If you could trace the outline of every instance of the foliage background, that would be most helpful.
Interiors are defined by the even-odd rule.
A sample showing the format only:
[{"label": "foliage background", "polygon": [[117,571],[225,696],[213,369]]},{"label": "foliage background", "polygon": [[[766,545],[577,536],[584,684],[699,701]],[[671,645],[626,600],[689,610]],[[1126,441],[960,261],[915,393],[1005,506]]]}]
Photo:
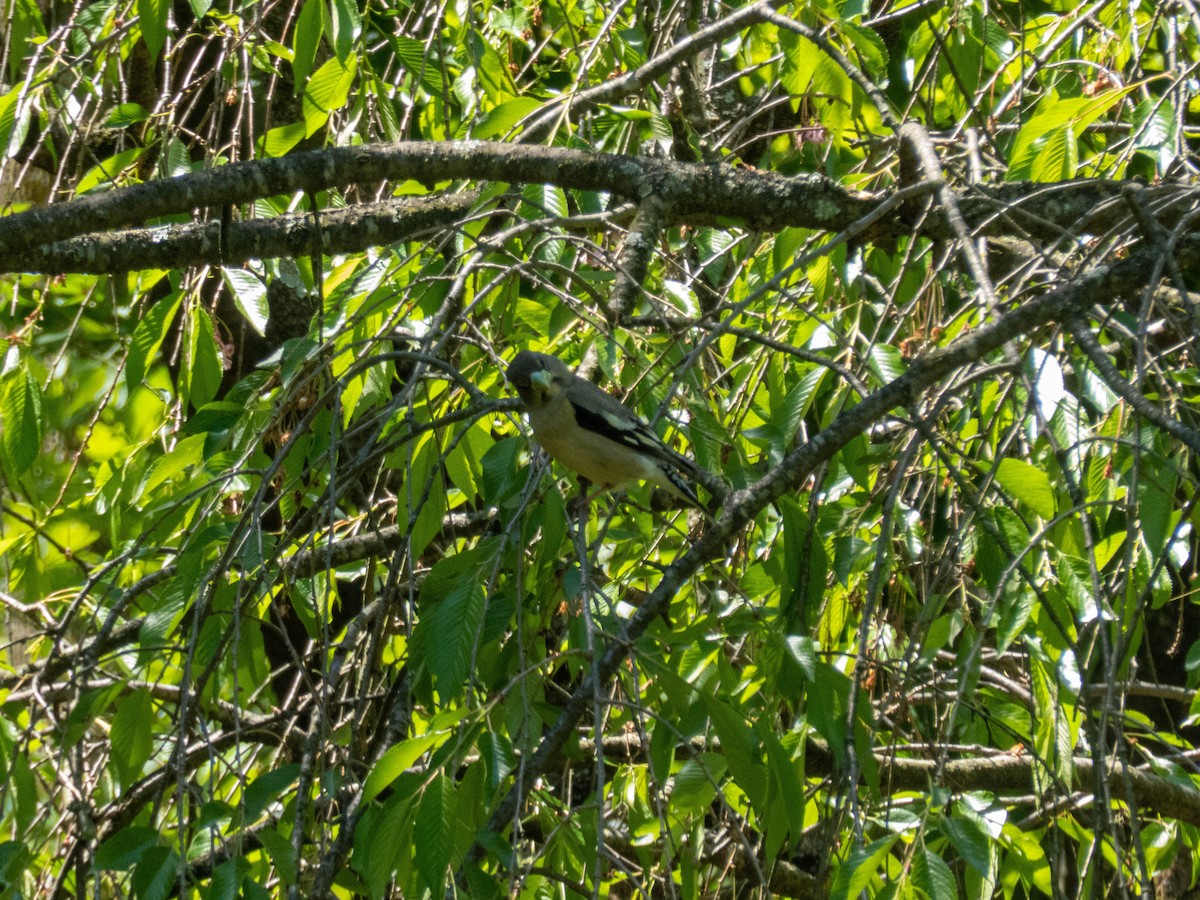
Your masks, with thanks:
[{"label": "foliage background", "polygon": [[[1195,610],[1197,259],[1194,148],[1199,14],[1191,3],[603,3],[105,2],[75,5],[5,0],[0,102],[4,359],[0,385],[0,542],[7,639],[0,658],[0,889],[8,896],[684,896],[1185,896],[1200,825],[1193,711],[1200,635]],[[524,347],[552,351],[613,390],[732,489],[713,518],[664,508],[643,488],[576,507],[574,482],[532,449],[501,372]]]}]

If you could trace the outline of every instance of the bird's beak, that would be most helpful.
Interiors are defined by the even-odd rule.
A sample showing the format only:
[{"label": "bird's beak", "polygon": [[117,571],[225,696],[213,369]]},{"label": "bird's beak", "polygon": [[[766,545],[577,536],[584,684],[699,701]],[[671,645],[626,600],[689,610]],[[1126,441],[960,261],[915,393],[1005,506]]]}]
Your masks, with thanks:
[{"label": "bird's beak", "polygon": [[550,372],[544,369],[534,372],[530,377],[530,383],[540,388],[544,391],[549,389],[552,379]]}]

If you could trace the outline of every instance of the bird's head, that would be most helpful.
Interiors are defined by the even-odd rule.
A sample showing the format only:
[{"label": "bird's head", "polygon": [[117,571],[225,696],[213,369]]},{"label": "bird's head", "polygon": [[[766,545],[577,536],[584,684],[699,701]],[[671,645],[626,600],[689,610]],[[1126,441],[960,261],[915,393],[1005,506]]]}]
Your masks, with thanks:
[{"label": "bird's head", "polygon": [[515,388],[527,407],[538,403],[553,396],[557,389],[556,380],[561,386],[570,376],[570,370],[557,358],[546,354],[525,350],[517,354],[507,368],[506,377]]}]

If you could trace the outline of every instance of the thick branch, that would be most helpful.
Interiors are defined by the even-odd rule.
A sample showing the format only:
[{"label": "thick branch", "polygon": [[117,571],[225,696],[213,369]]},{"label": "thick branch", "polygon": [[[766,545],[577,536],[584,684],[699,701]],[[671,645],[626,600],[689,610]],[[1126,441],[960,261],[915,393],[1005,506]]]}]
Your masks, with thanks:
[{"label": "thick branch", "polygon": [[[856,193],[812,172],[788,178],[769,172],[573,150],[472,141],[452,143],[406,142],[326,149],[279,158],[249,161],[93,195],[0,218],[0,271],[121,271],[140,266],[220,262],[218,224],[138,236],[142,243],[128,249],[93,237],[92,243],[54,247],[31,255],[37,246],[153,220],[303,191],[315,192],[345,185],[412,179],[431,184],[457,179],[557,185],[566,188],[607,192],[638,201],[654,197],[663,203],[672,223],[709,223],[725,221],[767,231],[795,227],[840,231],[869,215],[887,196]],[[975,189],[957,199],[963,219],[974,235],[1013,234],[1051,240],[1070,234],[1105,231],[1128,215],[1118,182],[1081,181],[1052,186],[1020,184]],[[410,233],[401,213],[383,205],[329,214],[334,222],[323,221],[330,249],[352,251],[398,239]],[[244,223],[234,226],[236,239],[248,242],[237,258],[312,253],[312,233],[305,218],[273,223]],[[1145,189],[1160,221],[1168,228],[1193,205],[1194,191],[1171,185]],[[860,235],[866,243],[910,233],[911,222],[885,217]],[[922,236],[946,240],[957,233],[942,211],[933,211],[922,225]],[[429,227],[450,215],[451,206],[438,207],[431,201]]]},{"label": "thick branch", "polygon": [[855,195],[823,176],[812,174],[788,177],[718,165],[694,165],[640,157],[473,141],[451,143],[405,142],[332,148],[279,158],[248,161],[120,189],[35,209],[0,219],[0,256],[9,258],[36,245],[210,207],[222,207],[300,191],[313,192],[350,184],[374,184],[387,180],[414,180],[431,185],[451,179],[486,180],[542,184],[613,193],[636,200],[655,195],[668,202],[679,216],[722,215],[771,230],[790,225],[827,229],[841,229],[865,214],[874,203],[867,195]]},{"label": "thick branch", "polygon": [[321,215],[320,246],[315,246],[311,215],[302,212],[272,218],[234,223],[229,230],[227,251],[222,255],[220,221],[91,234],[0,256],[0,271],[56,273],[69,272],[104,274],[157,268],[166,269],[218,263],[235,266],[248,260],[349,252],[409,239],[424,232],[448,228],[463,218],[479,195],[470,193],[416,199],[406,198],[325,211]]}]

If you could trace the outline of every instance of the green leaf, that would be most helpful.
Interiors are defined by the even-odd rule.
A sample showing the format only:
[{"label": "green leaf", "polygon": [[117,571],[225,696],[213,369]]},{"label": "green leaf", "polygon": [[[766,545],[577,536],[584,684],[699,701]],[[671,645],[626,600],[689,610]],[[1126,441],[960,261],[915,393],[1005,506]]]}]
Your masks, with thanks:
[{"label": "green leaf", "polygon": [[26,367],[22,364],[4,380],[3,391],[0,395],[0,426],[2,430],[2,445],[6,466],[14,477],[18,477],[28,471],[40,453],[45,426],[42,390]]},{"label": "green leaf", "polygon": [[253,824],[272,801],[281,793],[295,784],[300,771],[300,764],[288,764],[258,777],[243,791],[243,807],[246,824]]},{"label": "green leaf", "polygon": [[971,818],[956,815],[943,818],[942,828],[959,854],[964,859],[981,874],[987,875],[990,868],[990,853],[988,836],[981,831]]},{"label": "green leaf", "polygon": [[242,878],[241,866],[238,864],[244,861],[240,858],[227,860],[216,867],[213,872],[208,891],[205,900],[237,900],[239,884]]},{"label": "green leaf", "polygon": [[1173,466],[1165,464],[1143,470],[1138,482],[1140,521],[1143,539],[1153,559],[1158,559],[1174,526],[1173,516],[1175,495],[1178,481],[1178,472]]},{"label": "green leaf", "polygon": [[879,380],[883,384],[888,384],[903,375],[906,370],[906,364],[899,349],[890,345],[876,344],[871,347],[868,360],[868,368]]},{"label": "green leaf", "polygon": [[[759,731],[766,753],[769,775],[770,797],[767,816],[772,825],[768,830],[768,858],[775,858],[779,849],[787,838],[798,839],[803,830],[806,801],[804,785],[793,753],[773,731],[759,727]],[[798,736],[791,735],[788,742],[793,744]]]},{"label": "green leaf", "polygon": [[323,0],[305,0],[297,20],[292,44],[293,52],[292,68],[296,86],[305,84],[312,68],[323,32],[323,19],[322,14]]},{"label": "green leaf", "polygon": [[[406,790],[403,796],[393,796],[383,808],[368,808],[359,823],[355,836],[355,843],[352,867],[364,877],[366,891],[373,900],[381,900],[388,895],[387,888],[399,866],[410,867],[413,854],[412,829],[412,802]],[[397,879],[400,885],[408,880],[406,871]]]},{"label": "green leaf", "polygon": [[169,0],[137,0],[137,7],[143,39],[149,51],[151,60],[156,60],[165,42],[167,33],[167,22],[171,7]]},{"label": "green leaf", "polygon": [[1102,539],[1095,544],[1095,559],[1097,568],[1103,570],[1121,549],[1127,536],[1127,532],[1119,531]]},{"label": "green leaf", "polygon": [[781,613],[787,622],[805,622],[820,606],[824,597],[828,571],[828,558],[821,535],[814,530],[804,507],[793,498],[785,495],[778,503],[783,516],[784,560],[781,599]]},{"label": "green leaf", "polygon": [[1086,561],[1063,554],[1058,561],[1056,573],[1064,591],[1066,598],[1072,609],[1077,622],[1082,623],[1094,621],[1101,613],[1090,586],[1090,575]]},{"label": "green leaf", "polygon": [[804,37],[787,30],[781,30],[778,35],[779,44],[783,51],[784,58],[780,73],[781,81],[788,93],[794,97],[800,97],[808,92],[818,60],[826,54]]},{"label": "green leaf", "polygon": [[186,360],[186,395],[194,408],[198,409],[213,399],[219,391],[224,369],[223,356],[215,341],[215,326],[208,311],[196,304],[188,310],[189,324],[188,333],[189,337],[188,352]]},{"label": "green leaf", "polygon": [[800,667],[804,672],[807,678],[811,679],[815,678],[815,669],[817,662],[817,646],[815,641],[808,636],[790,635],[785,638],[785,644],[788,654]]},{"label": "green leaf", "polygon": [[143,379],[168,332],[171,323],[178,309],[182,294],[176,291],[156,302],[146,313],[138,323],[132,336],[126,366],[126,383],[131,392],[140,387]]},{"label": "green leaf", "polygon": [[302,121],[270,129],[264,137],[262,146],[264,155],[271,157],[280,157],[286,154],[306,137],[306,126]]},{"label": "green leaf", "polygon": [[391,38],[393,47],[408,73],[415,77],[419,76],[421,87],[432,96],[439,96],[444,92],[445,86],[437,56],[430,49],[424,41],[398,35]]},{"label": "green leaf", "polygon": [[679,816],[702,815],[706,813],[716,796],[718,788],[727,770],[726,759],[717,753],[702,753],[685,762],[674,776],[669,797],[669,804],[672,811]]},{"label": "green leaf", "polygon": [[108,838],[97,848],[93,861],[94,868],[102,870],[124,871],[134,867],[148,849],[157,845],[159,837],[157,830],[139,826],[132,826],[119,831]]},{"label": "green leaf", "polygon": [[413,765],[424,754],[440,745],[449,738],[452,732],[444,731],[439,733],[429,734],[403,741],[387,750],[372,769],[364,783],[362,793],[362,803],[368,803]]},{"label": "green leaf", "polygon": [[862,66],[881,87],[885,87],[889,59],[886,46],[880,36],[873,29],[842,19],[836,26],[852,43],[860,58]]},{"label": "green leaf", "polygon": [[125,180],[136,180],[132,175],[139,160],[145,151],[139,147],[135,147],[116,153],[93,166],[75,185],[75,192],[78,197],[98,189],[110,189]]},{"label": "green leaf", "polygon": [[879,872],[884,859],[899,835],[888,835],[863,848],[853,851],[838,869],[830,893],[831,900],[850,900],[865,892],[875,877],[885,877]]},{"label": "green leaf", "polygon": [[782,404],[773,404],[771,422],[779,429],[781,445],[780,449],[783,453],[789,448],[800,426],[811,407],[817,392],[829,370],[823,366],[815,365],[802,367],[803,374],[797,381],[795,387],[789,390]]},{"label": "green leaf", "polygon": [[[1106,91],[1091,98],[1049,98],[1043,109],[1027,121],[1018,132],[1010,156],[1010,165],[1005,177],[1009,181],[1033,179],[1036,166],[1047,181],[1055,173],[1065,171],[1070,160],[1077,158],[1076,135],[1080,134],[1097,118],[1105,113],[1135,86]],[[1068,151],[1065,146],[1068,138],[1073,148]],[[1046,151],[1048,143],[1059,145]]]},{"label": "green leaf", "polygon": [[6,883],[10,885],[20,883],[24,873],[32,860],[32,856],[25,844],[19,841],[11,840],[0,843],[0,887]]},{"label": "green leaf", "polygon": [[1030,170],[1030,179],[1039,182],[1055,182],[1069,180],[1075,176],[1078,163],[1077,139],[1074,127],[1069,123],[1051,130],[1044,135]]},{"label": "green leaf", "polygon": [[138,487],[137,496],[153,496],[160,486],[179,477],[191,467],[200,465],[203,461],[205,435],[199,434],[181,438],[169,452],[155,460],[148,470],[146,476]]},{"label": "green leaf", "polygon": [[958,897],[957,882],[949,867],[941,857],[931,852],[922,839],[915,849],[913,856],[913,871],[914,883],[932,900],[953,900]]},{"label": "green leaf", "polygon": [[1056,496],[1050,481],[1045,471],[1024,461],[1013,458],[1005,458],[999,463],[996,473],[996,480],[1008,493],[1044,519],[1052,519],[1056,512]]},{"label": "green leaf", "polygon": [[533,217],[548,216],[565,217],[570,212],[565,192],[560,188],[554,185],[544,184],[528,184],[522,190],[522,197],[524,202],[521,208],[522,215]]},{"label": "green leaf", "polygon": [[221,271],[223,279],[230,291],[239,310],[260,336],[265,334],[269,314],[266,285],[257,277],[243,268],[222,267]]},{"label": "green leaf", "polygon": [[149,115],[148,111],[138,103],[124,103],[117,106],[110,114],[105,123],[106,126],[116,128],[124,128],[147,119]]},{"label": "green leaf", "polygon": [[1032,657],[1030,667],[1032,692],[1039,714],[1034,721],[1034,744],[1037,760],[1049,768],[1056,777],[1068,784],[1073,782],[1074,762],[1068,720],[1068,710],[1060,693],[1053,669],[1050,664],[1038,657]]},{"label": "green leaf", "polygon": [[[406,469],[405,487],[401,494],[401,519],[409,533],[409,553],[419,556],[442,529],[446,503],[443,471],[440,463],[441,449],[435,435],[427,434],[418,440],[410,460],[399,463],[402,470]],[[420,503],[414,511],[413,503]]]},{"label": "green leaf", "polygon": [[1033,613],[1037,600],[1036,594],[1011,577],[1006,583],[1002,595],[997,626],[996,644],[999,650],[1004,651],[1019,636]]},{"label": "green leaf", "polygon": [[165,900],[177,886],[180,860],[178,856],[172,848],[163,846],[155,846],[147,849],[135,868],[131,882],[136,900]]},{"label": "green leaf", "polygon": [[22,81],[0,97],[0,160],[6,159],[11,155],[10,151],[16,151],[24,139],[28,120],[28,116],[22,116],[22,127],[17,128],[17,116],[21,95],[26,89],[26,83]]},{"label": "green leaf", "polygon": [[256,832],[258,837],[274,864],[281,880],[286,884],[290,885],[295,884],[298,876],[298,864],[295,851],[290,842],[276,830],[272,828],[263,828]]},{"label": "green leaf", "polygon": [[464,575],[456,584],[454,588],[418,625],[425,628],[429,637],[428,652],[428,665],[442,700],[461,696],[469,677],[473,653],[483,618],[485,595],[477,574],[472,572]]},{"label": "green leaf", "polygon": [[848,705],[849,693],[852,686],[851,679],[844,673],[825,662],[818,661],[815,666],[815,676],[811,681],[811,687],[806,698],[806,709],[810,724],[827,742],[832,753],[836,756],[840,763],[844,762],[846,748]]},{"label": "green leaf", "polygon": [[153,703],[149,690],[137,689],[118,701],[111,728],[112,762],[121,784],[127,788],[138,778],[153,749]]},{"label": "green leaf", "polygon": [[313,75],[306,86],[302,100],[302,107],[306,130],[306,137],[310,137],[325,126],[330,113],[340,109],[345,105],[357,71],[357,57],[353,53],[343,61],[335,57],[328,60]]},{"label": "green leaf", "polygon": [[445,775],[438,773],[426,788],[421,800],[415,820],[414,837],[417,868],[428,890],[435,896],[443,894],[443,883],[452,859],[454,843],[455,819],[455,792],[452,782]]},{"label": "green leaf", "polygon": [[23,832],[29,828],[35,816],[42,812],[42,802],[38,795],[37,784],[28,754],[21,752],[13,758],[7,779],[14,789],[16,797],[16,808],[15,823],[19,832]]},{"label": "green leaf", "polygon": [[[13,82],[27,74],[27,60],[21,48],[29,47],[33,36],[44,37],[47,33],[37,0],[15,0],[3,7],[6,18],[6,45],[9,49],[7,54],[10,74],[9,80]],[[5,158],[5,144],[0,140],[0,159]],[[0,139],[4,135],[0,128]]]},{"label": "green leaf", "polygon": [[337,58],[344,62],[349,59],[355,42],[361,33],[362,23],[356,0],[334,0],[327,6],[323,5],[321,9],[329,14],[328,28]]},{"label": "green leaf", "polygon": [[741,714],[715,695],[705,691],[703,695],[708,714],[721,741],[721,751],[728,762],[729,770],[734,779],[754,805],[760,807],[765,805],[767,784],[765,770],[757,748],[755,735]]},{"label": "green leaf", "polygon": [[542,102],[532,97],[524,96],[509,100],[494,107],[481,117],[472,129],[471,134],[474,139],[500,139],[511,135],[520,122],[542,107]]}]

